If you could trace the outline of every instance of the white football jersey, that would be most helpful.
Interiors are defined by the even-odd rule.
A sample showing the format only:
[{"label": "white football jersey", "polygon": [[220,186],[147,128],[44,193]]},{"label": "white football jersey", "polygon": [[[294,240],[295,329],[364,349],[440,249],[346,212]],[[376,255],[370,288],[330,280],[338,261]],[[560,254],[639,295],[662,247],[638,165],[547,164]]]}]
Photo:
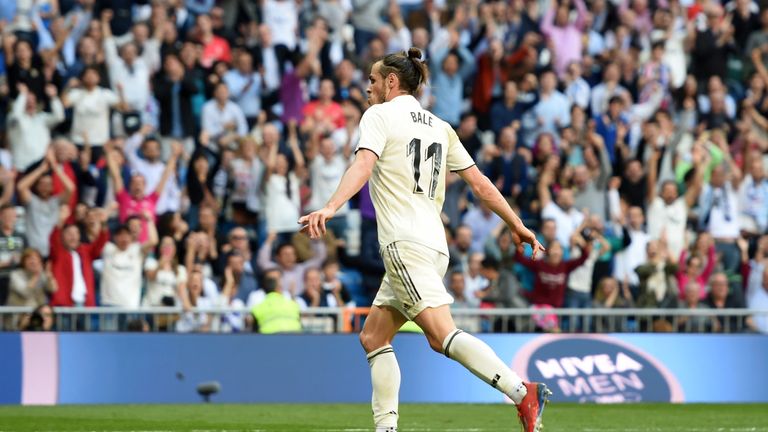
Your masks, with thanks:
[{"label": "white football jersey", "polygon": [[444,229],[440,216],[445,196],[445,182],[447,171],[461,171],[474,165],[474,161],[465,149],[452,127],[422,107],[412,95],[399,96],[388,102],[372,106],[363,114],[360,125],[360,139],[356,151],[367,148],[379,157],[370,179],[370,192],[376,212],[380,249],[393,242],[404,240],[420,243],[447,255],[448,251]]}]

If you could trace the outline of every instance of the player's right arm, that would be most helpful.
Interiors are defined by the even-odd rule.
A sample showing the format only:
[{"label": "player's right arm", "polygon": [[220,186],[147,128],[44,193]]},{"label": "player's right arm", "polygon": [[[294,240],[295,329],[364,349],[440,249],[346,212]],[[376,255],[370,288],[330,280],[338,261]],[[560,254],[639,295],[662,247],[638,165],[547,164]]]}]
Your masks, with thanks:
[{"label": "player's right arm", "polygon": [[373,169],[378,157],[374,152],[365,148],[361,148],[356,154],[355,159],[343,176],[338,187],[324,208],[318,210],[300,218],[298,223],[306,225],[302,230],[302,232],[308,233],[313,240],[324,236],[326,231],[325,222],[334,216],[337,210],[350,199],[359,192],[371,176]]}]

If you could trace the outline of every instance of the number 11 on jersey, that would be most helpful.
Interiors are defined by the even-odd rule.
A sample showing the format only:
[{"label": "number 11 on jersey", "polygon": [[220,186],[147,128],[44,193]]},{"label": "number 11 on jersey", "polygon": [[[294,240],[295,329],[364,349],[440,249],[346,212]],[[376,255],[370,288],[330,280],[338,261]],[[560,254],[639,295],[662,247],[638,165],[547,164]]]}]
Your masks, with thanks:
[{"label": "number 11 on jersey", "polygon": [[[431,178],[428,195],[429,199],[434,199],[441,168],[442,154],[442,144],[434,142],[427,147],[426,160],[432,159],[432,165]],[[408,145],[407,156],[410,157],[413,155],[413,166],[414,184],[413,193],[418,194],[423,194],[424,192],[419,183],[421,174],[420,170],[421,160],[421,140],[417,138],[413,138]]]}]

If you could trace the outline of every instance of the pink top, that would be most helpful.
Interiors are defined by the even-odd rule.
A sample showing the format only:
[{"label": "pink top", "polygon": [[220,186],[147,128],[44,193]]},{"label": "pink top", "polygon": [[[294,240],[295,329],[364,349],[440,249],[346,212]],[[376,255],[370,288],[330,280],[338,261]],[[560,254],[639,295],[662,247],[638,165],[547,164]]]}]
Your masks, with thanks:
[{"label": "pink top", "polygon": [[[119,219],[121,223],[125,223],[128,218],[132,216],[141,216],[145,210],[156,216],[156,205],[159,198],[158,194],[155,192],[145,196],[141,199],[136,199],[129,194],[127,190],[124,189],[116,195],[116,199],[119,205]],[[146,222],[142,217],[142,228],[139,240],[140,243],[144,243],[148,238],[148,230]]]},{"label": "pink top", "polygon": [[[716,259],[714,245],[708,251],[706,267],[695,279],[699,286],[699,299],[702,300],[707,296],[707,283],[714,269]],[[686,272],[687,252],[684,248],[680,256],[678,270],[676,276],[678,284],[679,294],[680,299],[684,299],[685,295],[685,288],[690,279]]]},{"label": "pink top", "polygon": [[304,117],[314,117],[315,115],[319,115],[323,118],[327,119],[333,123],[337,129],[345,127],[346,122],[342,108],[340,104],[333,102],[326,106],[322,106],[319,101],[312,101],[305,105],[302,111]]},{"label": "pink top", "polygon": [[218,61],[231,62],[232,58],[229,44],[226,39],[217,36],[213,36],[212,40],[208,43],[204,45],[200,62],[202,66],[208,68],[212,67],[214,63]]},{"label": "pink top", "polygon": [[544,17],[542,21],[541,28],[542,33],[552,42],[551,45],[554,49],[554,69],[558,77],[562,78],[566,71],[568,65],[573,62],[581,62],[581,54],[583,50],[583,26],[584,20],[587,10],[583,0],[573,0],[577,10],[577,18],[575,22],[567,24],[565,27],[559,27],[554,24],[554,20],[557,9],[556,7],[548,7]]}]

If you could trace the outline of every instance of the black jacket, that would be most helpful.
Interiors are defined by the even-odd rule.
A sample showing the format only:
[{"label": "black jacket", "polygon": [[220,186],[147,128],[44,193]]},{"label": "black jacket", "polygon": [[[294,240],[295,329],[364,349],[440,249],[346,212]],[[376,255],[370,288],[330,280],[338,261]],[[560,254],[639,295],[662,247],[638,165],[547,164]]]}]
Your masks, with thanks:
[{"label": "black jacket", "polygon": [[[153,85],[154,93],[160,107],[160,125],[159,127],[161,135],[170,135],[172,130],[172,118],[173,92],[174,84],[165,74],[158,74],[155,78]],[[185,137],[195,136],[196,126],[191,99],[199,91],[192,77],[185,76],[181,82],[179,97],[180,114],[184,138]]]}]

